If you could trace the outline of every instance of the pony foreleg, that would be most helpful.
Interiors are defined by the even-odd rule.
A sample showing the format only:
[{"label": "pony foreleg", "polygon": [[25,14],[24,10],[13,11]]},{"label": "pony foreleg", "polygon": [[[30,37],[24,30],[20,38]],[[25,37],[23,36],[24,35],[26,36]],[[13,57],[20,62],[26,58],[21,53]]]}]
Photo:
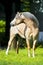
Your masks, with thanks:
[{"label": "pony foreleg", "polygon": [[8,43],[8,46],[6,51],[6,55],[8,55],[8,52],[10,47],[12,43],[13,37],[11,37]]},{"label": "pony foreleg", "polygon": [[35,57],[35,47],[37,40],[34,40],[33,45],[33,52],[32,56]]},{"label": "pony foreleg", "polygon": [[8,47],[6,51],[6,55],[8,55],[9,45],[8,46]]}]

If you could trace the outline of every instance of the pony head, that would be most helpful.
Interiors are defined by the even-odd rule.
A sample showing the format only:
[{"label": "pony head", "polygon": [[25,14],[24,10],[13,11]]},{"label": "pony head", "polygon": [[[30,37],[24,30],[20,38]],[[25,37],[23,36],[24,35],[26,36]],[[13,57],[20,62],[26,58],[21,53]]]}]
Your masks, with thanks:
[{"label": "pony head", "polygon": [[20,23],[21,23],[24,18],[24,15],[21,13],[17,12],[16,16],[15,17],[11,22],[10,25],[16,25]]}]

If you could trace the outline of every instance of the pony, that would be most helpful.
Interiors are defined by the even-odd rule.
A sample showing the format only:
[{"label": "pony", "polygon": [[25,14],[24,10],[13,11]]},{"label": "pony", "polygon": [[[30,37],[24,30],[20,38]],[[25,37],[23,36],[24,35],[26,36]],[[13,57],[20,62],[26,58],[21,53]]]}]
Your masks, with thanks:
[{"label": "pony", "polygon": [[[11,24],[10,33],[10,38],[8,44],[7,51],[6,49],[6,54],[8,54],[8,51],[12,42],[14,37],[15,37],[16,34],[19,34],[21,37],[26,39],[26,41],[28,49],[28,55],[30,58],[30,40],[32,36],[33,40],[33,51],[32,56],[35,57],[35,52],[34,54],[35,48],[35,46],[38,39],[39,31],[39,23],[37,19],[34,15],[29,12],[24,12],[20,13],[18,12],[15,17],[13,21],[11,21],[10,26]],[[18,42],[17,45],[18,47]]]}]

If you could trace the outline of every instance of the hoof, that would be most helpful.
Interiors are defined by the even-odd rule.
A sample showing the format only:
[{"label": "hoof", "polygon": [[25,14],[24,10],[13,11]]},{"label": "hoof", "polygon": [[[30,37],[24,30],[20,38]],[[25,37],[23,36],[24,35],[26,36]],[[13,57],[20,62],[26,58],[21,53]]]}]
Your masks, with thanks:
[{"label": "hoof", "polygon": [[8,55],[8,52],[6,52],[6,55]]},{"label": "hoof", "polygon": [[32,55],[33,58],[35,58],[35,55]]},{"label": "hoof", "polygon": [[29,57],[31,57],[29,53],[28,56]]}]

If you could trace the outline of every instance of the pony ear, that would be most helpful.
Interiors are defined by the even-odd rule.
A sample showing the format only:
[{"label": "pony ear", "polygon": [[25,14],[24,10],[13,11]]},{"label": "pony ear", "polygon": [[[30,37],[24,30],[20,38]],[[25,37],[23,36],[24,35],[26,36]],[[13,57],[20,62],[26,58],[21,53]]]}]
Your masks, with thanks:
[{"label": "pony ear", "polygon": [[25,15],[24,17],[23,13],[21,13],[21,18],[24,19],[25,19]]},{"label": "pony ear", "polygon": [[16,13],[19,14],[19,12]]},{"label": "pony ear", "polygon": [[20,17],[20,13],[18,12],[17,13]]}]

